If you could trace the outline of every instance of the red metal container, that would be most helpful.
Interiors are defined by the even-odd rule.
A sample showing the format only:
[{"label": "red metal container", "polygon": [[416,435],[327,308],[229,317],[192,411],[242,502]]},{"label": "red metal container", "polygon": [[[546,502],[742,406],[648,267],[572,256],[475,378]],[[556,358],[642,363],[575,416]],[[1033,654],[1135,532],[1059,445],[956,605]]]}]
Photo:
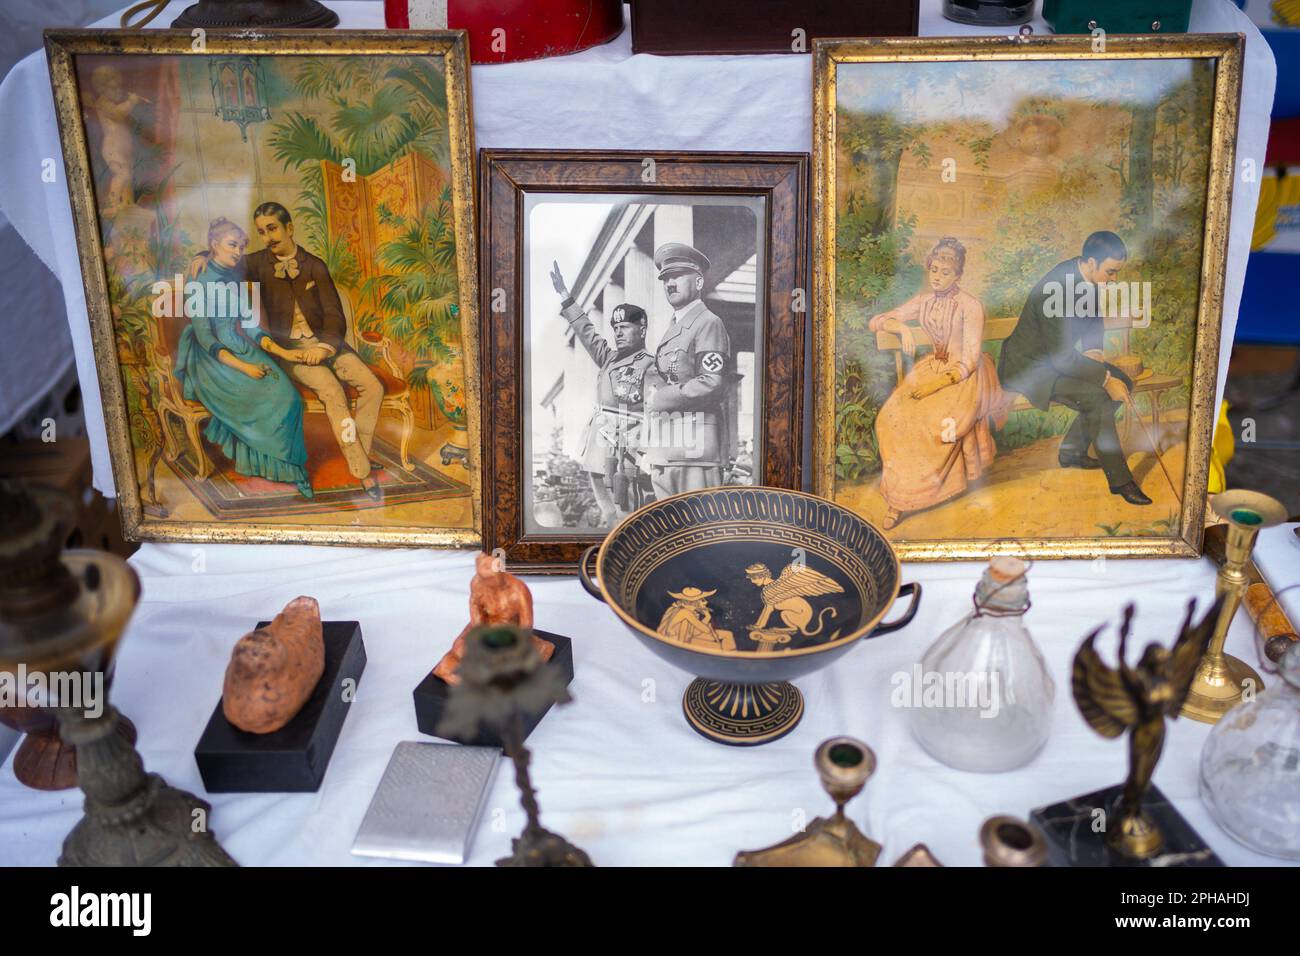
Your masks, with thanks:
[{"label": "red metal container", "polygon": [[475,63],[503,63],[571,54],[611,40],[623,29],[623,0],[384,0],[386,26],[395,29],[464,29],[468,31],[471,61]]}]

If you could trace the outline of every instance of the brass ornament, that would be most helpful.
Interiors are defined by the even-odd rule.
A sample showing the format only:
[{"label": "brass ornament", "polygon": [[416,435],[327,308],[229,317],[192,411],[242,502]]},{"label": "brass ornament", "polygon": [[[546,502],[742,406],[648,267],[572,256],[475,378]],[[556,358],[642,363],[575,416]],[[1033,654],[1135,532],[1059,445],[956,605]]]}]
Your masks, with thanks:
[{"label": "brass ornament", "polygon": [[738,852],[733,862],[733,866],[792,867],[874,867],[882,846],[865,836],[844,813],[845,804],[860,792],[876,769],[876,756],[867,745],[851,737],[842,736],[828,739],[819,746],[814,757],[814,763],[824,789],[836,803],[836,811],[831,817],[817,817],[800,833],[780,843],[764,849]]},{"label": "brass ornament", "polygon": [[1129,772],[1113,817],[1106,824],[1106,842],[1113,851],[1131,860],[1145,860],[1157,854],[1165,844],[1161,831],[1142,806],[1164,743],[1166,718],[1177,718],[1222,608],[1222,596],[1198,624],[1191,624],[1196,602],[1191,601],[1177,640],[1171,649],[1148,643],[1136,668],[1127,665],[1126,646],[1135,605],[1124,607],[1116,667],[1103,663],[1092,644],[1102,628],[1096,629],[1086,638],[1075,657],[1072,674],[1073,696],[1085,720],[1098,733],[1111,739],[1129,731]]},{"label": "brass ornament", "polygon": [[893,867],[904,868],[928,868],[943,867],[942,863],[936,858],[925,844],[921,843],[913,846],[895,861]]},{"label": "brass ornament", "polygon": [[1047,844],[1040,830],[1031,824],[1012,816],[999,815],[988,818],[980,828],[979,840],[983,850],[983,861],[986,866],[997,868],[1014,868],[1041,867],[1046,865],[1048,853]]},{"label": "brass ornament", "polygon": [[1265,688],[1258,673],[1247,663],[1224,652],[1224,645],[1229,628],[1250,582],[1248,568],[1258,531],[1285,522],[1287,515],[1282,504],[1269,496],[1247,490],[1232,490],[1213,496],[1210,503],[1215,513],[1223,517],[1227,525],[1224,559],[1216,577],[1216,596],[1222,603],[1208,647],[1195,675],[1181,712],[1185,716],[1204,723],[1216,723],[1225,713],[1239,702],[1248,687],[1255,694]]}]

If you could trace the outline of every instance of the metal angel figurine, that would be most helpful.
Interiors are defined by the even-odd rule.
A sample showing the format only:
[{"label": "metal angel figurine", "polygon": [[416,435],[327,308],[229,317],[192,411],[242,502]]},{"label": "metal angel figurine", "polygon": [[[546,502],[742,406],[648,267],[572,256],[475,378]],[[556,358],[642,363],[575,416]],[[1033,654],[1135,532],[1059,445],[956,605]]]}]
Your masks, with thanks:
[{"label": "metal angel figurine", "polygon": [[[778,644],[788,644],[796,634],[806,638],[816,637],[824,632],[827,614],[834,620],[835,610],[825,606],[816,619],[816,627],[809,629],[814,617],[814,609],[806,598],[844,592],[843,587],[830,577],[799,562],[791,562],[774,580],[768,567],[760,563],[750,565],[744,572],[752,584],[760,587],[764,607],[757,621],[749,628],[752,638],[759,643],[762,650],[771,650]],[[768,624],[775,612],[781,624],[769,628]],[[833,640],[836,634],[830,634],[826,640]]]},{"label": "metal angel figurine", "polygon": [[1141,805],[1163,748],[1166,718],[1177,718],[1212,634],[1221,598],[1198,624],[1191,624],[1196,602],[1191,601],[1177,640],[1171,649],[1152,643],[1146,647],[1135,669],[1126,663],[1126,645],[1135,605],[1125,606],[1121,625],[1117,668],[1104,663],[1094,648],[1094,640],[1103,628],[1098,628],[1086,638],[1073,660],[1072,685],[1075,701],[1088,724],[1101,735],[1112,739],[1129,730],[1129,772],[1116,808],[1118,819],[1108,823],[1106,841],[1113,850],[1130,859],[1148,859],[1161,850],[1165,837]]}]

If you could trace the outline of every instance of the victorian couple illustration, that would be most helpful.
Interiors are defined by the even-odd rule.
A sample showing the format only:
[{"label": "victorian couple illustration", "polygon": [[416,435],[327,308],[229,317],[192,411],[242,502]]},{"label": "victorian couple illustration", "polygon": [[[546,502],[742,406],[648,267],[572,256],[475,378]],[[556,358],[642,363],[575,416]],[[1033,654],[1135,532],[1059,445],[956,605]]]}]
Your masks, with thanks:
[{"label": "victorian couple illustration", "polygon": [[[279,202],[264,202],[254,210],[253,225],[263,248],[245,255],[250,236],[239,225],[223,217],[210,222],[206,250],[193,259],[187,278],[205,285],[202,308],[188,308],[176,355],[175,372],[187,399],[201,403],[211,414],[203,435],[224,452],[237,473],[295,485],[306,499],[314,494],[308,471],[300,385],[320,400],[348,469],[367,496],[378,501],[383,495],[369,455],[383,397],[383,384],[346,342],[347,327],[340,297],[324,262],[295,243],[291,215]],[[256,283],[261,315],[241,315],[239,288],[245,283]],[[355,408],[349,400],[346,386],[355,390]]]},{"label": "victorian couple illustration", "polygon": [[1104,316],[1095,309],[1062,314],[1050,304],[1061,288],[1115,283],[1129,255],[1122,239],[1113,232],[1101,231],[1087,237],[1079,254],[1056,265],[1030,290],[1014,330],[1002,344],[998,365],[983,351],[985,312],[979,300],[960,287],[967,251],[955,237],[940,238],[925,259],[927,289],[897,308],[874,316],[868,325],[872,331],[896,333],[908,355],[916,353],[916,329],[924,330],[934,349],[915,363],[880,409],[875,425],[882,468],[879,489],[888,509],[882,525],[890,530],[908,515],[958,497],[991,466],[996,453],[992,430],[1004,424],[1017,392],[1042,411],[1057,403],[1078,412],[1058,450],[1059,467],[1102,471],[1110,492],[1135,505],[1151,504],[1132,476],[1116,428],[1116,412],[1131,399],[1132,379],[1103,357]]}]

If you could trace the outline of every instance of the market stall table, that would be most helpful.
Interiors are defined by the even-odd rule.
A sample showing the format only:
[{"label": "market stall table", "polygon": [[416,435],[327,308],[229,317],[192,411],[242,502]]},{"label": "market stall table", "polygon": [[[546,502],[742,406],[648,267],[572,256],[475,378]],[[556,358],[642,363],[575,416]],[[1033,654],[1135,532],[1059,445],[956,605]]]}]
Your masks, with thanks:
[{"label": "market stall table", "polygon": [[[614,616],[567,579],[530,577],[539,627],[572,637],[576,672],[572,704],[554,708],[529,738],[544,825],[566,836],[603,865],[728,865],[736,851],[771,845],[830,807],[811,765],[816,744],[836,734],[854,735],[875,749],[880,768],[849,810],[866,835],[884,844],[881,866],[923,841],[945,865],[980,865],[977,831],[984,818],[1001,812],[1027,817],[1030,809],[1122,781],[1127,771],[1126,745],[1099,737],[1084,722],[1070,697],[1069,666],[1082,637],[1101,624],[1112,625],[1098,647],[1112,661],[1122,603],[1138,602],[1131,654],[1153,641],[1171,644],[1192,594],[1207,607],[1215,585],[1208,559],[1038,562],[1029,571],[1032,606],[1026,618],[1057,684],[1053,728],[1047,746],[1029,766],[1003,774],[963,773],[942,766],[921,750],[910,733],[907,710],[890,702],[927,645],[968,610],[979,564],[904,564],[903,579],[923,582],[925,594],[915,622],[900,632],[864,642],[827,669],[798,680],[808,706],[800,726],[783,739],[755,748],[726,748],[698,736],[682,719],[681,695],[692,676],[668,666],[631,638]],[[112,700],[138,727],[146,768],[213,803],[210,825],[227,851],[245,865],[376,865],[350,854],[351,843],[396,743],[424,739],[417,731],[411,693],[464,624],[472,555],[446,552],[176,544],[146,546],[133,558],[144,592],[119,654]],[[361,621],[369,661],[320,792],[313,794],[205,794],[192,751],[221,692],[224,668],[237,638],[300,593],[318,596],[325,619]],[[80,792],[37,793],[17,784],[9,761],[0,770],[0,865],[50,865],[80,813]],[[1199,756],[1210,725],[1174,720],[1154,781],[1228,865],[1279,865],[1238,845],[1212,821],[1197,795]],[[523,821],[511,773],[498,772],[468,861],[485,865],[506,854]],[[1243,610],[1234,623],[1227,650],[1255,664],[1251,625]]]}]

